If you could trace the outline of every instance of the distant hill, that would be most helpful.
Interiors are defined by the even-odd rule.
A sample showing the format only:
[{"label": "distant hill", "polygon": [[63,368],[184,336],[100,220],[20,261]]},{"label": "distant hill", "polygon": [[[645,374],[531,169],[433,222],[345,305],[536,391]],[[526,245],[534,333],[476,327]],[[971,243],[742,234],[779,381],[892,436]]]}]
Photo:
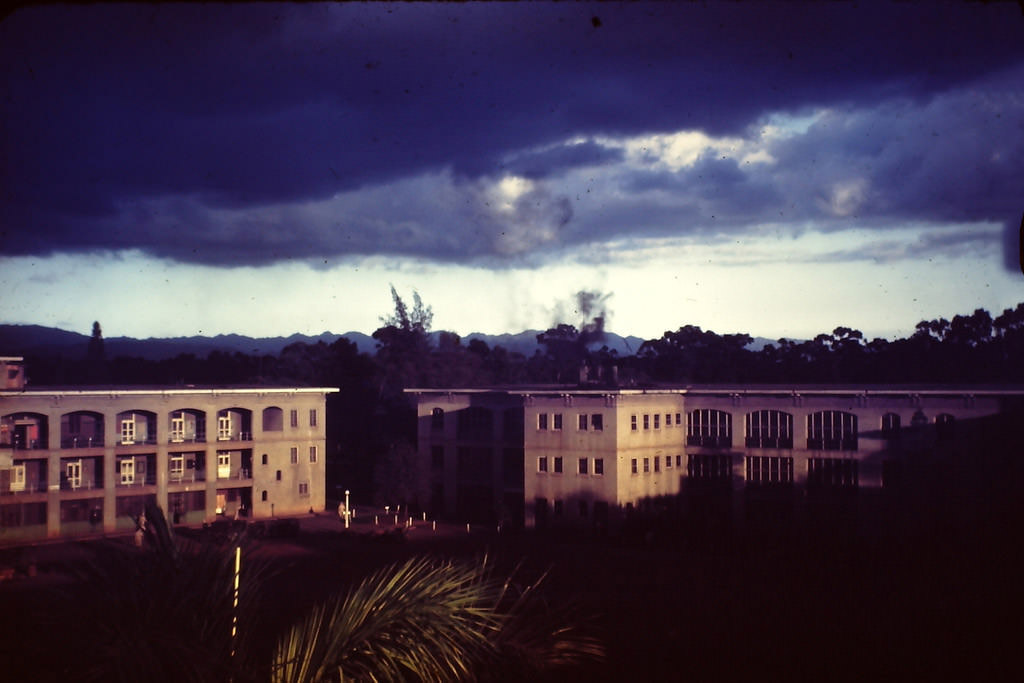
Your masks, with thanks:
[{"label": "distant hill", "polygon": [[[278,355],[284,347],[294,343],[316,344],[321,341],[330,344],[343,337],[355,344],[360,352],[374,354],[377,342],[370,336],[359,332],[340,334],[324,332],[316,336],[294,334],[287,337],[273,337],[257,338],[234,334],[225,335],[138,339],[127,337],[104,338],[105,353],[108,358],[123,356],[143,358],[147,360],[160,360],[187,353],[204,358],[214,351],[252,355]],[[88,335],[36,325],[19,325],[1,324],[0,329],[0,355],[17,356],[45,356],[84,357],[89,339]],[[537,340],[538,330],[529,330],[515,334],[490,335],[474,332],[461,338],[464,346],[474,339],[480,339],[491,348],[500,346],[511,352],[532,356],[539,347]],[[608,332],[603,341],[589,345],[592,350],[605,346],[623,356],[635,355],[645,340],[635,336],[623,336]],[[756,338],[748,348],[755,351],[776,340]],[[434,332],[430,334],[435,344],[440,332]]]}]

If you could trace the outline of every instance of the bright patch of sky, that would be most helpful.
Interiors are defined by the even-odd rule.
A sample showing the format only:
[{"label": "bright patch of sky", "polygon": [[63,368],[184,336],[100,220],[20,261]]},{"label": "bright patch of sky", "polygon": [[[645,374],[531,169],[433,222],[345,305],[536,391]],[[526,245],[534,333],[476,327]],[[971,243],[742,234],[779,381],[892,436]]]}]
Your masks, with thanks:
[{"label": "bright patch of sky", "polygon": [[[563,321],[579,325],[581,318],[557,319],[577,290],[593,290],[608,294],[608,330],[650,339],[689,323],[722,333],[746,332],[754,336],[807,338],[841,325],[861,329],[867,337],[907,336],[919,320],[970,312],[980,305],[995,315],[1017,303],[1021,279],[999,266],[998,226],[974,226],[981,238],[972,244],[970,257],[913,258],[915,245],[932,234],[924,225],[877,233],[853,231],[828,234],[810,231],[791,237],[766,224],[757,234],[713,245],[678,239],[638,239],[606,245],[618,258],[598,264],[570,257],[539,271],[528,268],[496,270],[381,257],[349,260],[317,268],[301,262],[229,270],[174,263],[131,253],[1,259],[2,281],[9,293],[4,306],[6,322],[28,322],[88,333],[93,320],[100,320],[106,336],[158,337],[239,333],[256,337],[353,331],[372,332],[391,309],[390,284],[409,300],[414,288],[435,311],[435,329],[495,334],[547,328]],[[949,234],[961,234],[963,229],[950,227]]]}]

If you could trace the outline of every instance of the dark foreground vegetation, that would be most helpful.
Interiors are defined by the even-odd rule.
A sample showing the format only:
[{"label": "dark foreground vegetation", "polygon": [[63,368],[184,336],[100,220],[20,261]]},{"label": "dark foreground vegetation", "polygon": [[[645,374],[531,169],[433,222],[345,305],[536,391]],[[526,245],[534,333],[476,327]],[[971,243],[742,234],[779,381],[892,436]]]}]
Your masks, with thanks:
[{"label": "dark foreground vegetation", "polygon": [[[410,534],[405,542],[369,541],[361,534],[346,535],[339,527],[308,528],[293,538],[262,538],[245,545],[239,623],[251,665],[249,676],[209,666],[231,643],[224,608],[231,599],[231,567],[211,560],[230,558],[231,543],[194,549],[199,564],[181,575],[160,574],[153,546],[140,550],[111,542],[70,545],[65,567],[41,567],[38,578],[17,578],[0,584],[2,668],[9,680],[134,680],[237,680],[271,680],[273,649],[289,628],[382,568],[425,557],[430,565],[474,566],[485,554],[495,577],[512,576],[515,590],[538,583],[531,604],[605,651],[605,657],[572,657],[570,665],[547,670],[523,670],[512,660],[482,659],[465,673],[466,680],[571,680],[604,681],[733,680],[737,681],[1002,680],[1015,670],[1024,591],[1019,533],[1024,513],[1017,489],[1024,470],[1016,451],[978,454],[984,465],[942,463],[898,497],[864,498],[832,509],[814,508],[788,519],[754,515],[746,519],[712,518],[690,511],[601,537],[585,531],[542,534]],[[57,580],[44,574],[61,569],[81,578]],[[100,567],[100,574],[82,570],[84,556]],[[419,680],[409,670],[383,680]],[[455,680],[435,672],[421,680]],[[140,571],[133,585],[120,577]],[[351,680],[369,680],[365,669]]]}]

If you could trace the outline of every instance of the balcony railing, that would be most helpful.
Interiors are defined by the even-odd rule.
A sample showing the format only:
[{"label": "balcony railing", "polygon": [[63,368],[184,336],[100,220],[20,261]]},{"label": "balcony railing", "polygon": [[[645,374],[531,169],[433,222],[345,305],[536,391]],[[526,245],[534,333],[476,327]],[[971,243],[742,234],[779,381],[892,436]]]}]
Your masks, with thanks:
[{"label": "balcony railing", "polygon": [[775,437],[765,436],[761,437],[753,436],[747,436],[745,442],[747,448],[768,448],[793,449],[793,440],[791,436],[783,436]]},{"label": "balcony railing", "polygon": [[156,485],[156,478],[154,473],[147,473],[145,476],[137,475],[127,480],[117,477],[117,488],[123,488],[151,486]]},{"label": "balcony railing", "polygon": [[98,490],[103,488],[103,482],[91,480],[90,481],[62,480],[60,486],[60,490],[65,491]]},{"label": "balcony railing", "polygon": [[11,484],[9,489],[0,490],[0,495],[9,495],[28,494],[46,492],[47,486],[45,482],[25,482],[20,484]]},{"label": "balcony railing", "polygon": [[9,443],[0,443],[0,448],[10,448],[14,450],[45,450],[47,447],[46,441],[39,439],[23,440],[19,439],[15,439]]},{"label": "balcony railing", "polygon": [[117,443],[118,446],[149,445],[157,445],[157,436],[151,436],[149,437],[129,439],[121,438]]},{"label": "balcony railing", "polygon": [[94,437],[74,437],[62,437],[61,442],[61,449],[99,448],[104,446],[104,439],[102,436]]},{"label": "balcony railing", "polygon": [[687,437],[687,445],[692,446],[696,446],[710,448],[726,448],[731,447],[732,443],[731,435],[692,435]]},{"label": "balcony railing", "polygon": [[248,431],[239,431],[235,432],[218,432],[218,441],[252,441],[252,433]]},{"label": "balcony railing", "polygon": [[204,434],[187,435],[181,434],[172,434],[168,437],[168,443],[174,444],[175,443],[206,443],[206,435]]},{"label": "balcony railing", "polygon": [[204,482],[206,479],[204,470],[189,469],[182,472],[169,472],[169,483],[185,483]]},{"label": "balcony railing", "polygon": [[223,477],[219,471],[218,475],[218,480],[243,480],[251,478],[251,469],[241,468],[236,470]]},{"label": "balcony railing", "polygon": [[812,450],[847,451],[854,451],[858,449],[857,441],[857,437],[836,438],[807,438],[807,449]]}]

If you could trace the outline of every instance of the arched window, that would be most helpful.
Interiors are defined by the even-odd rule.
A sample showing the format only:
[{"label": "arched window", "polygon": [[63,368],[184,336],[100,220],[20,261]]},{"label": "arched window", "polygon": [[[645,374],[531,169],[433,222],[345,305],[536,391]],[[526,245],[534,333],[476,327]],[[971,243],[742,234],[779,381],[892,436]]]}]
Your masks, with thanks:
[{"label": "arched window", "polygon": [[261,500],[265,503],[268,499],[268,493],[265,489],[261,494]]},{"label": "arched window", "polygon": [[268,407],[263,410],[262,419],[262,427],[263,431],[283,431],[283,410],[278,407]]},{"label": "arched window", "polygon": [[808,415],[808,431],[807,448],[813,450],[857,450],[858,431],[857,426],[857,416],[851,413],[840,411],[821,411]]},{"label": "arched window", "polygon": [[732,443],[732,431],[731,414],[723,411],[711,409],[696,409],[688,414],[688,428],[687,443],[692,446],[715,447],[730,447]]},{"label": "arched window", "polygon": [[263,455],[262,453],[261,461],[262,465],[267,465],[268,463],[268,454],[264,453]]},{"label": "arched window", "polygon": [[746,447],[751,448],[793,448],[793,415],[777,410],[760,410],[746,414]]}]

